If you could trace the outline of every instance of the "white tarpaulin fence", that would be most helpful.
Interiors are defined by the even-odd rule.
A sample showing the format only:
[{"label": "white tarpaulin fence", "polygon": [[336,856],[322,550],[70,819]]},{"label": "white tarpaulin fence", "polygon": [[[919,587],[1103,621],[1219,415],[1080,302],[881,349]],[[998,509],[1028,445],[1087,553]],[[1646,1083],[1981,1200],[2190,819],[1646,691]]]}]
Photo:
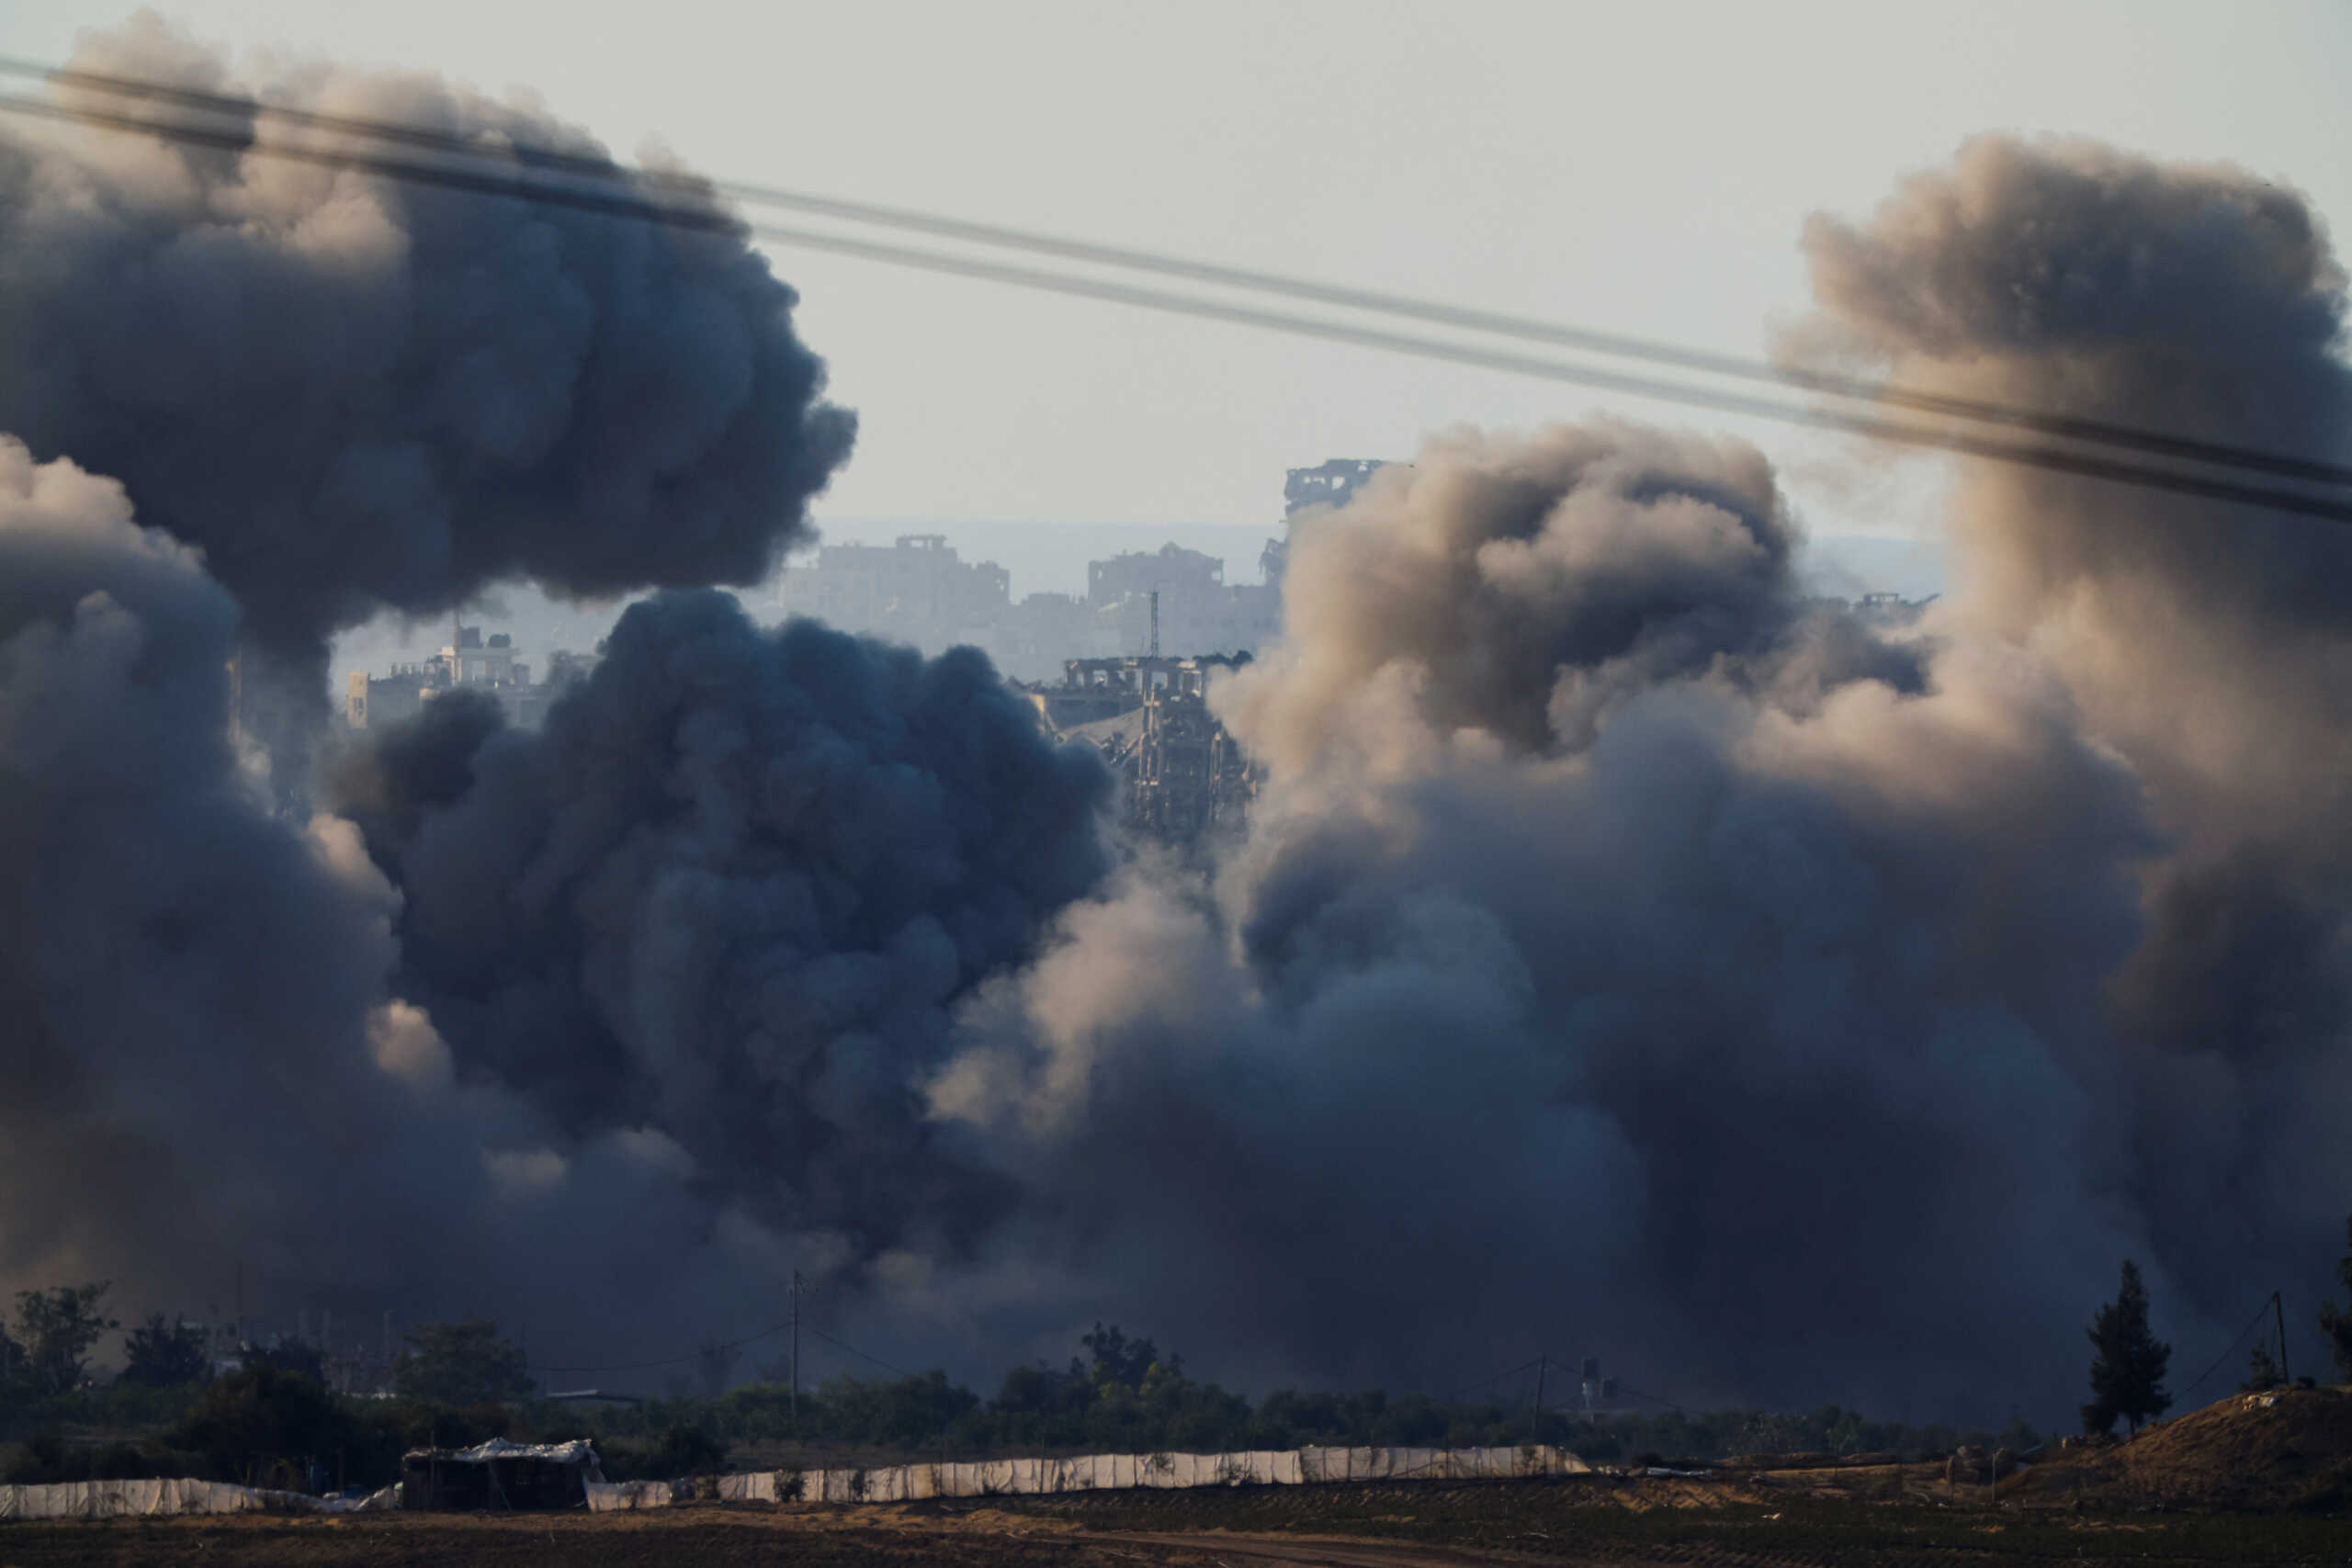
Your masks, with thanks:
[{"label": "white tarpaulin fence", "polygon": [[[1550,1444],[1462,1449],[1333,1448],[1206,1454],[1097,1455],[1061,1459],[1031,1458],[858,1469],[783,1470],[719,1476],[717,1495],[724,1501],[857,1503],[1146,1488],[1174,1489],[1249,1484],[1299,1484],[1323,1482],[1531,1478],[1588,1472],[1586,1461]],[[664,1506],[671,1497],[642,1493],[605,1501],[590,1487],[591,1508]]]},{"label": "white tarpaulin fence", "polygon": [[398,1487],[390,1488],[363,1499],[323,1499],[299,1494],[190,1479],[94,1480],[37,1485],[0,1485],[0,1520],[87,1519],[125,1517],[261,1512],[290,1513],[375,1511],[398,1506]]},{"label": "white tarpaulin fence", "polygon": [[[592,1481],[585,1483],[587,1505],[592,1512],[622,1511],[669,1506],[678,1484],[669,1481],[629,1481],[610,1483]],[[725,1477],[722,1483],[736,1477]]]},{"label": "white tarpaulin fence", "polygon": [[[1113,1490],[1376,1481],[1532,1478],[1586,1472],[1591,1468],[1575,1455],[1550,1445],[1470,1449],[1332,1448],[1208,1454],[1171,1453],[1018,1459],[885,1467],[765,1471],[718,1477],[716,1489],[719,1501],[858,1503]],[[264,1512],[294,1513],[371,1511],[400,1506],[397,1485],[362,1500],[329,1499],[197,1480],[125,1480],[0,1486],[0,1520]],[[584,1479],[587,1506],[597,1513],[660,1507],[694,1496],[693,1483],[664,1481],[606,1482]],[[518,1446],[500,1444],[500,1455],[532,1452]]]}]

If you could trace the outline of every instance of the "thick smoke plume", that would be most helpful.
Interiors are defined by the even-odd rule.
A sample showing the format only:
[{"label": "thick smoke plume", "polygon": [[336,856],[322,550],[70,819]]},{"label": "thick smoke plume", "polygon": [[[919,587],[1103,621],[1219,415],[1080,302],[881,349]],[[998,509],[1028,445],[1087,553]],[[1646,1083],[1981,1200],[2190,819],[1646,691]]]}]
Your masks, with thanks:
[{"label": "thick smoke plume", "polygon": [[[579,1087],[567,1098],[475,1068],[404,992],[434,996],[430,942],[403,955],[404,925],[447,913],[429,887],[408,905],[376,868],[359,827],[331,817],[288,826],[232,741],[228,699],[237,608],[189,547],[134,523],[122,487],[0,439],[0,1282],[14,1287],[111,1277],[131,1310],[227,1311],[241,1277],[246,1302],[281,1318],[299,1306],[359,1315],[498,1313],[561,1360],[709,1329],[714,1303],[739,1303],[744,1280],[851,1251],[820,1215],[795,1256],[778,1250],[778,1195],[709,1178],[686,1142],[700,1127],[663,1133],[657,1093],[641,1114],[618,1109],[649,1077],[627,1077],[587,1028],[562,1068]],[[932,901],[958,936],[984,950],[983,917],[1015,918],[984,898],[985,865],[965,880],[969,897]],[[717,716],[703,716],[701,756],[637,782],[655,792],[684,784],[694,760],[726,771]],[[923,791],[878,764],[853,781],[915,819]],[[876,1036],[912,1052],[919,1000],[869,1009]],[[635,649],[691,659],[690,637],[624,638],[601,691],[617,690]],[[863,1082],[854,1050],[832,1077],[843,1117],[888,1096]],[[507,903],[495,913],[521,928],[492,942],[506,963],[553,942]],[[818,895],[888,914],[893,908],[854,878]],[[981,753],[992,732],[985,714],[939,743]],[[438,835],[414,829],[395,865],[430,864]],[[902,683],[953,689],[954,667],[899,670]],[[626,849],[605,843],[604,893],[625,886]],[[382,795],[366,831],[389,842],[400,821]],[[707,632],[716,606],[691,600],[673,608]],[[909,916],[892,954],[922,946],[921,921]],[[590,803],[562,826],[593,844]],[[1090,779],[1063,781],[1082,824]],[[659,937],[629,960],[640,971],[659,967]],[[925,842],[941,862],[963,845],[937,831]],[[847,1213],[845,1194],[827,1189],[807,1202]],[[527,976],[495,998],[516,1013]],[[893,659],[852,646],[834,663]],[[662,850],[641,825],[632,835],[649,859]],[[431,711],[435,724],[469,716],[456,703]],[[683,869],[662,884],[691,902]]]},{"label": "thick smoke plume", "polygon": [[851,1263],[919,1243],[954,1254],[1005,1206],[1005,1184],[945,1149],[947,1130],[927,1120],[917,1087],[950,1055],[952,1010],[984,976],[1025,959],[1046,919],[1099,883],[1105,862],[1097,818],[1110,779],[1090,750],[1049,745],[1030,709],[968,649],[934,660],[800,622],[763,634],[729,597],[709,593],[656,598],[625,614],[594,675],[558,704],[542,733],[503,731],[492,705],[447,698],[344,762],[330,794],[403,896],[395,987],[437,1023],[461,1079],[494,1083],[538,1105],[571,1135],[657,1128],[694,1160],[698,1187]]},{"label": "thick smoke plume", "polygon": [[[244,635],[279,658],[314,664],[329,634],[385,609],[418,614],[449,609],[495,581],[521,576],[573,595],[759,580],[805,530],[805,505],[849,452],[854,418],[820,400],[824,367],[793,333],[794,293],[740,237],[683,231],[135,136],[57,132],[28,141],[0,134],[0,423],[44,457],[62,455],[124,482],[144,523],[195,546],[243,612]],[[600,157],[590,139],[533,107],[494,103],[432,78],[311,67],[266,83],[271,99],[290,107],[417,124],[494,149],[525,141]],[[84,45],[75,64],[221,93],[244,90],[224,62],[148,17]]]},{"label": "thick smoke plume", "polygon": [[[167,1308],[246,1259],[277,1300],[535,1314],[558,1359],[632,1359],[762,1313],[789,1269],[839,1269],[887,1326],[973,1371],[1102,1314],[1141,1324],[1223,1375],[1453,1386],[1538,1351],[1601,1354],[1633,1386],[1691,1400],[1843,1401],[1907,1416],[2054,1416],[2075,1403],[2086,1314],[2133,1255],[2177,1344],[2224,1336],[2272,1285],[2317,1295],[2352,1196],[2345,1105],[2352,538],[2291,519],[2047,475],[1964,467],[1951,505],[1964,590],[1900,631],[1805,600],[1790,570],[1800,530],[1763,455],[1739,442],[1605,423],[1442,438],[1294,538],[1283,646],[1214,694],[1267,776],[1250,829],[1204,876],[1104,845],[1101,768],[1050,743],[976,654],[929,661],[803,624],[762,631],[722,594],[667,593],[629,613],[596,673],[526,735],[458,695],[336,754],[314,823],[273,817],[232,740],[225,663],[243,640],[295,653],[372,608],[434,609],[517,573],[571,592],[737,579],[762,569],[847,446],[777,284],[742,247],[136,144],[0,149],[0,417],[31,445],[0,445],[0,1272],[11,1284],[114,1272]],[[1928,385],[2324,457],[2346,455],[2345,279],[2301,199],[2233,170],[2164,166],[2092,146],[1987,140],[1906,184],[1869,220],[1809,229],[1820,309],[1799,342]],[[285,89],[317,106],[551,141],[560,130],[435,85],[317,71]],[[213,85],[223,69],[141,26],[91,58]]]},{"label": "thick smoke plume", "polygon": [[[933,1086],[940,1113],[975,1124],[1061,1213],[1051,1234],[1118,1282],[1123,1307],[1285,1368],[1441,1382],[1532,1352],[1596,1349],[1679,1398],[1843,1399],[1910,1413],[2059,1413],[2079,1377],[2079,1323],[2124,1254],[2148,1265],[2183,1343],[2206,1343],[2279,1280],[2319,1293],[2352,1186],[2333,1109],[2346,1103],[2346,644],[2352,537],[2294,520],[2039,474],[1970,468],[1953,507],[1965,592],[1892,637],[1800,603],[1788,571],[1789,527],[1764,460],[1735,445],[1601,427],[1438,442],[1295,542],[1283,648],[1223,688],[1226,717],[1274,776],[1250,837],[1199,898],[1141,883],[1066,916],[1056,951],[973,1015],[974,1047]],[[1870,222],[1810,230],[1822,313],[1800,337],[1951,389],[2325,457],[2345,452],[2344,279],[2301,199],[2231,170],[2166,168],[2094,147],[1984,141],[1907,185]]]},{"label": "thick smoke plume", "polygon": [[[1985,466],[1964,474],[1953,527],[1971,589],[1958,608],[1968,635],[2022,649],[2068,685],[2091,733],[2131,763],[2168,852],[2142,866],[2143,940],[2100,993],[2133,1101],[2128,1193],[2156,1252],[2203,1307],[2219,1311],[2255,1277],[2307,1280],[2306,1300],[2321,1292],[2312,1262],[2352,1201],[2352,1156],[2329,1121],[2346,1100],[2352,814],[2340,782],[2352,765],[2352,534],[2250,508],[2226,508]],[[1922,382],[2341,461],[2352,446],[2352,377],[2345,363],[2346,276],[2316,216],[2295,193],[2225,167],[2165,167],[2095,146],[1984,141],[1967,146],[1951,170],[1914,178],[1863,228],[1818,220],[1805,236],[1826,315],[1820,337]]]},{"label": "thick smoke plume", "polygon": [[[1236,732],[1280,768],[1251,839],[1205,901],[1184,908],[1153,886],[1072,912],[1062,946],[975,1021],[987,1039],[936,1086],[942,1112],[996,1129],[1042,1190],[1145,1203],[1148,1224],[1081,1214],[1105,1234],[1127,1233],[1140,1291],[1324,1375],[1442,1381],[1518,1345],[1610,1348],[1682,1393],[1958,1398],[1979,1370],[1949,1348],[1996,1323],[2052,1331],[2129,1243],[2094,1189],[2105,1150],[2084,985],[2124,958],[2135,931],[2129,858],[2154,850],[2132,777],[2083,735],[2055,683],[1978,656],[1871,645],[1860,627],[1802,605],[1788,567],[1784,513],[1759,457],[1718,443],[1601,428],[1440,444],[1300,541],[1292,641],[1223,694]],[[1834,1366],[1815,1357],[1826,1298],[1840,1315]],[[1244,1303],[1210,1291],[1232,1278],[1255,1282]]]},{"label": "thick smoke plume", "polygon": [[[401,903],[349,822],[286,823],[256,780],[270,760],[240,752],[232,695],[291,669],[300,717],[325,712],[317,660],[328,631],[382,608],[435,610],[516,572],[571,592],[754,578],[805,525],[805,503],[848,450],[851,418],[819,400],[822,367],[792,335],[792,294],[740,240],[673,234],[134,139],[0,134],[0,910],[5,910],[0,1284],[113,1276],[130,1309],[225,1310],[240,1272],[253,1299],[277,1305],[542,1314],[548,1281],[601,1280],[585,1310],[549,1325],[585,1348],[616,1334],[704,1330],[713,1292],[775,1264],[767,1232],[695,1185],[692,1157],[642,1122],[584,1128],[457,1069],[427,1011],[395,993]],[[594,149],[537,110],[495,107],[432,81],[309,68],[270,89],[306,106]],[[85,44],[79,64],[232,88],[225,65],[148,19]],[[265,736],[282,754],[309,749],[300,724]]]}]

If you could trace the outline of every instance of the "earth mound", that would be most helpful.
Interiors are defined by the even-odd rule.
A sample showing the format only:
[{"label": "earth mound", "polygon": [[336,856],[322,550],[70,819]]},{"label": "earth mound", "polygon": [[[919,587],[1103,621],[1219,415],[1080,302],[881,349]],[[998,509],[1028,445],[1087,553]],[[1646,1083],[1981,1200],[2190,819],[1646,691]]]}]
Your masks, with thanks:
[{"label": "earth mound", "polygon": [[2101,1503],[2202,1510],[2339,1511],[2352,1505],[2352,1388],[2282,1388],[2232,1396],[2173,1420],[2151,1426],[2132,1439],[2116,1446],[2064,1451],[2019,1477],[2018,1489],[2046,1495],[2070,1494]]}]

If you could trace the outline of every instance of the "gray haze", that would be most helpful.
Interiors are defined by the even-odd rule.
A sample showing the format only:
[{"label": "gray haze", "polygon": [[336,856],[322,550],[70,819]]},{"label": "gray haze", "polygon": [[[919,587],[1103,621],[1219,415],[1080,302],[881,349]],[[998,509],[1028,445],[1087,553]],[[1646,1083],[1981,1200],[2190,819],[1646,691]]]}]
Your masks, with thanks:
[{"label": "gray haze", "polygon": [[[667,592],[627,612],[600,669],[530,735],[456,697],[330,760],[317,819],[275,815],[231,724],[226,661],[243,637],[311,660],[330,632],[381,608],[430,612],[519,573],[566,593],[754,579],[788,541],[849,437],[789,327],[790,293],[733,241],[652,236],[130,145],[67,153],[0,142],[0,420],[26,438],[0,451],[0,909],[6,911],[0,1277],[119,1276],[133,1304],[178,1305],[243,1257],[277,1300],[526,1310],[558,1362],[668,1351],[808,1268],[854,1291],[870,1329],[969,1368],[1112,1315],[1232,1376],[1450,1384],[1539,1349],[1597,1354],[1653,1392],[1996,1419],[2073,1404],[2087,1315],[2132,1254],[2184,1347],[2224,1334],[2271,1285],[2319,1293],[2352,1195],[2344,1104],[2347,536],[2201,502],[1968,467],[1951,508],[1957,592],[1913,627],[1879,628],[1808,600],[1783,479],[1744,441],[1611,423],[1442,436],[1293,540],[1283,644],[1214,696],[1267,775],[1249,832],[1201,876],[1102,837],[1103,772],[1049,742],[974,654],[929,660],[804,624],[763,633],[722,593]],[[1792,340],[1958,389],[2344,456],[2343,276],[2300,198],[2236,170],[2165,166],[2098,147],[1981,140],[1860,221],[1823,219],[1805,236],[1820,310]],[[306,102],[488,127],[519,122],[428,82],[294,73]],[[139,27],[91,57],[217,81],[220,66]]]}]

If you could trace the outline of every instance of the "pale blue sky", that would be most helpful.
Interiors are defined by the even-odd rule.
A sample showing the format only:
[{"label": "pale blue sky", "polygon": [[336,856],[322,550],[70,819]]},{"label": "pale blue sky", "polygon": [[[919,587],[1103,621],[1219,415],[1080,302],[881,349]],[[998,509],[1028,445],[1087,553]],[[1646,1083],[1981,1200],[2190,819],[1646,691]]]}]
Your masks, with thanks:
[{"label": "pale blue sky", "polygon": [[[358,7],[266,0],[171,0],[156,8],[211,42],[441,71],[493,93],[526,87],[626,154],[657,141],[712,172],[1032,226],[1755,354],[1771,321],[1805,303],[1796,232],[1810,210],[1859,211],[1977,130],[2084,133],[2165,156],[2232,161],[2308,191],[2341,235],[2352,228],[2352,4],[1577,5],[1476,4],[890,5],[534,5],[446,0]],[[782,251],[777,268],[804,291],[804,329],[865,422],[858,457],[822,508],[835,515],[1267,524],[1279,513],[1280,469],[1331,455],[1406,455],[1424,431],[1459,421],[1516,427],[1603,408],[1718,426],[1733,423],[1515,378]],[[1756,425],[1819,528],[1918,527],[1933,478],[1858,492],[1831,479],[1805,438]],[[128,7],[95,0],[19,0],[0,10],[0,52],[61,59],[78,28],[119,21]]]}]

